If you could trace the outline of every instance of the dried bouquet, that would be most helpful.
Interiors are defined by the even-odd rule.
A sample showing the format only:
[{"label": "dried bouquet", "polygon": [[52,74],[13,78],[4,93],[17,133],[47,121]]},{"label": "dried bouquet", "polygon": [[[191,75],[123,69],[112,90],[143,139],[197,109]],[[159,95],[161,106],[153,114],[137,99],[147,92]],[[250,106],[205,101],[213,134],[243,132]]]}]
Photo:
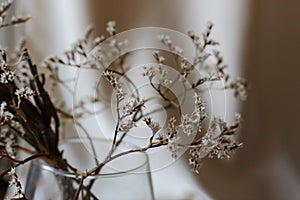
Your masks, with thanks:
[{"label": "dried bouquet", "polygon": [[[192,62],[185,58],[183,50],[167,35],[160,35],[159,40],[169,51],[152,50],[153,62],[140,67],[140,76],[151,92],[140,92],[141,88],[128,73],[132,68],[126,64],[133,52],[122,52],[130,41],[124,40],[120,41],[117,36],[115,21],[107,23],[107,36],[93,38],[92,31],[88,31],[84,38],[77,41],[72,49],[65,52],[63,56],[56,56],[47,58],[39,65],[35,64],[23,42],[15,52],[7,52],[4,48],[0,48],[0,131],[0,154],[1,162],[10,164],[0,172],[0,178],[9,178],[11,186],[15,188],[15,193],[12,199],[26,199],[21,183],[16,173],[16,169],[28,162],[38,159],[43,160],[49,166],[79,175],[72,183],[65,181],[65,199],[78,199],[80,195],[84,199],[97,199],[89,190],[94,184],[84,185],[84,180],[91,176],[101,173],[101,169],[112,160],[118,157],[135,152],[143,152],[154,148],[165,147],[171,151],[170,156],[176,159],[181,148],[189,152],[188,161],[193,171],[198,173],[202,162],[205,158],[224,158],[228,159],[233,151],[242,146],[242,143],[235,141],[235,135],[240,123],[240,116],[236,115],[234,122],[229,125],[220,117],[207,115],[204,97],[209,90],[233,90],[233,94],[242,100],[246,100],[246,81],[241,78],[233,80],[226,72],[226,66],[220,53],[216,49],[218,42],[211,39],[212,23],[208,24],[205,31],[199,36],[189,31],[188,36],[194,47],[194,57]],[[91,140],[89,132],[80,120],[98,113],[89,106],[107,102],[102,95],[87,97],[73,104],[71,109],[68,101],[63,102],[65,98],[53,99],[55,87],[63,87],[74,96],[77,91],[69,87],[70,81],[75,81],[76,77],[71,80],[66,80],[61,76],[60,69],[68,67],[75,69],[88,69],[93,70],[106,80],[105,84],[109,83],[112,89],[111,98],[116,118],[109,153],[102,162],[95,161],[95,166],[85,171],[78,170],[76,166],[72,166],[59,148],[59,142],[67,120],[71,120],[84,131],[87,137]],[[151,131],[146,145],[138,148],[116,153],[115,149],[123,142],[131,131],[136,128],[138,123],[145,123],[145,128]],[[13,18],[7,21],[6,14],[11,5],[11,1],[2,3],[0,10],[0,28],[24,22],[29,18]],[[151,116],[162,110],[167,112],[166,124],[157,121]],[[181,109],[185,101],[193,102],[192,111],[184,113]],[[161,107],[150,112],[148,108],[154,102],[159,102]],[[178,83],[182,86],[183,90],[175,94],[172,88],[176,88]],[[174,73],[167,66],[168,60],[172,60]],[[26,158],[18,158],[19,151],[25,153]],[[112,57],[116,58],[112,62],[108,62]]]}]

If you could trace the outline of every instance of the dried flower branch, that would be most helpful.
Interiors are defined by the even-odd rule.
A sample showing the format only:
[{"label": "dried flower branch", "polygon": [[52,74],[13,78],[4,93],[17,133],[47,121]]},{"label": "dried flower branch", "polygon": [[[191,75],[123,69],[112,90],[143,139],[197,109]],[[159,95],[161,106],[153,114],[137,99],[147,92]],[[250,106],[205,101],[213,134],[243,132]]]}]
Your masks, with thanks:
[{"label": "dried flower branch", "polygon": [[[147,64],[142,73],[150,88],[156,94],[140,92],[140,86],[134,81],[135,77],[130,77],[127,73],[130,69],[126,64],[126,59],[131,53],[123,53],[123,49],[129,41],[117,41],[116,21],[109,21],[106,30],[111,38],[107,39],[103,36],[92,38],[92,29],[88,30],[84,38],[77,41],[71,50],[65,52],[63,57],[56,56],[47,58],[41,65],[34,65],[29,52],[22,43],[20,50],[13,53],[7,53],[4,49],[0,49],[0,127],[1,133],[0,138],[1,158],[10,160],[14,166],[1,172],[0,177],[7,175],[13,178],[13,182],[17,189],[16,197],[20,199],[26,199],[14,169],[34,159],[41,159],[49,165],[55,168],[76,174],[80,178],[73,180],[64,180],[64,198],[69,199],[77,199],[81,197],[88,199],[97,197],[90,191],[95,181],[85,182],[87,177],[99,174],[103,167],[117,158],[135,152],[142,152],[155,148],[166,146],[170,151],[173,158],[178,159],[181,149],[189,149],[190,155],[189,162],[194,172],[199,173],[203,158],[230,158],[233,151],[242,146],[242,143],[236,141],[236,136],[240,122],[240,118],[238,114],[233,124],[229,125],[220,117],[210,116],[211,120],[207,129],[204,128],[205,120],[209,117],[206,111],[206,105],[203,99],[203,85],[207,84],[209,89],[214,89],[213,84],[221,80],[224,84],[222,90],[230,89],[234,90],[234,95],[242,100],[246,99],[247,81],[241,78],[233,81],[226,71],[226,66],[221,55],[216,49],[218,43],[211,38],[212,24],[208,23],[205,31],[199,36],[192,32],[188,32],[189,37],[194,45],[195,55],[192,64],[183,56],[183,49],[172,41],[171,37],[167,35],[160,35],[159,40],[171,52],[176,64],[175,69],[178,73],[174,78],[164,66],[168,59],[158,49],[153,52],[153,64]],[[58,148],[58,144],[63,126],[67,120],[77,124],[89,139],[92,140],[89,132],[80,120],[99,113],[89,109],[90,105],[100,104],[106,101],[99,97],[85,97],[70,109],[62,98],[56,105],[45,85],[50,85],[55,88],[61,86],[73,96],[76,92],[68,85],[75,82],[76,78],[66,79],[61,77],[59,71],[60,67],[68,67],[81,69],[102,70],[100,77],[104,76],[111,87],[115,104],[116,121],[112,138],[112,144],[105,159],[101,162],[95,159],[95,166],[83,172],[68,163],[62,151]],[[145,123],[151,132],[146,145],[121,152],[116,152],[117,147],[125,140],[129,132],[135,129],[140,122]],[[11,5],[12,1],[7,1],[0,7],[1,27],[28,21],[28,18],[19,18],[3,23],[6,12]],[[166,125],[152,119],[152,114],[162,111],[176,110],[179,116],[168,116]],[[187,100],[193,99],[187,94],[194,94],[193,112],[181,112],[181,105]],[[19,149],[25,151],[30,156],[23,160],[16,159],[16,153]],[[182,83],[184,92],[174,95],[172,89],[178,83]],[[154,102],[162,102],[162,107],[151,111],[147,110]],[[17,139],[24,141],[32,147],[34,151],[18,145]],[[210,57],[214,62],[214,70],[208,69],[206,62]],[[107,62],[112,56],[117,58],[106,67]],[[40,68],[46,69],[46,74],[40,73]],[[129,91],[126,85],[130,85],[134,92]]]},{"label": "dried flower branch", "polygon": [[1,28],[18,24],[23,23],[29,20],[31,18],[29,17],[17,17],[13,16],[9,21],[4,20],[6,19],[6,14],[9,9],[11,6],[13,2],[13,0],[9,0],[2,2],[2,3],[0,7],[0,28]]}]

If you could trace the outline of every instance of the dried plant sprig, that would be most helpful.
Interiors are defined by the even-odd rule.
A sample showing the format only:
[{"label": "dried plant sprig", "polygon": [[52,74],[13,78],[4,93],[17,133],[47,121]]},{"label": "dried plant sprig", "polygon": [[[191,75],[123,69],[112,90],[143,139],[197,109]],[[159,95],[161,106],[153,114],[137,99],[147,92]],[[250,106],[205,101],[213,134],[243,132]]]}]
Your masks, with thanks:
[{"label": "dried plant sprig", "polygon": [[6,18],[7,18],[6,16],[7,12],[10,8],[12,6],[13,0],[8,0],[3,2],[2,2],[0,6],[0,28],[6,27],[18,24],[23,23],[29,20],[31,18],[29,17],[20,17],[12,16],[10,20],[7,21]]},{"label": "dried plant sprig", "polygon": [[21,200],[27,200],[27,199],[24,193],[23,192],[21,183],[17,174],[16,173],[15,168],[11,168],[11,169],[8,173],[8,175],[10,178],[9,184],[12,186],[14,186],[16,189],[15,193],[14,193],[12,198],[10,199],[18,200],[16,199]]},{"label": "dried plant sprig", "polygon": [[228,159],[231,157],[232,152],[238,148],[242,147],[243,144],[235,141],[235,135],[238,127],[240,123],[240,115],[237,115],[233,124],[229,126],[227,124],[223,119],[215,117],[212,121],[210,125],[208,130],[203,137],[194,143],[190,145],[190,154],[189,163],[192,167],[192,169],[195,173],[199,173],[202,163],[203,159],[207,157],[211,158]]},{"label": "dried plant sprig", "polygon": [[[27,162],[40,158],[53,167],[77,174],[80,179],[64,183],[64,198],[69,199],[78,199],[81,194],[87,198],[96,197],[90,191],[95,181],[85,182],[86,177],[101,173],[102,167],[117,158],[135,152],[143,152],[153,148],[165,146],[169,149],[173,158],[178,159],[180,149],[189,149],[190,153],[189,162],[194,172],[199,173],[203,158],[230,158],[233,151],[241,147],[242,143],[236,141],[236,135],[240,122],[239,114],[232,125],[228,125],[222,118],[213,116],[207,130],[203,128],[205,119],[208,119],[205,102],[202,97],[204,84],[224,81],[224,87],[218,89],[233,89],[235,96],[243,100],[246,98],[247,82],[243,79],[232,80],[225,70],[227,66],[223,62],[222,56],[215,48],[219,43],[210,38],[213,26],[210,22],[201,36],[187,32],[195,47],[195,56],[192,64],[183,57],[183,49],[173,42],[170,36],[166,35],[159,36],[159,40],[165,45],[174,56],[176,63],[175,69],[179,72],[177,76],[170,78],[170,74],[165,69],[166,57],[158,51],[153,51],[153,57],[155,64],[145,66],[143,76],[147,78],[149,84],[155,93],[145,97],[139,93],[139,87],[126,73],[130,68],[125,66],[126,57],[130,54],[121,52],[128,41],[118,41],[116,37],[116,22],[112,21],[107,24],[106,30],[111,38],[106,41],[104,36],[92,38],[92,29],[88,30],[84,38],[77,41],[71,50],[65,52],[63,57],[50,57],[40,66],[34,64],[27,49],[22,48],[13,55],[0,48],[0,100],[1,104],[0,115],[1,135],[5,129],[10,129],[10,133],[0,138],[0,147],[5,149],[0,153],[0,158],[9,159],[13,164],[13,170]],[[58,147],[62,119],[72,120],[90,137],[88,132],[80,120],[88,115],[98,113],[90,111],[86,105],[103,102],[101,98],[87,97],[74,106],[74,111],[66,108],[67,103],[63,101],[56,108],[45,86],[46,82],[55,86],[62,86],[74,96],[75,92],[67,84],[74,83],[75,79],[64,80],[59,73],[60,66],[69,66],[74,68],[104,69],[103,74],[114,91],[116,107],[116,122],[112,136],[112,145],[104,161],[100,162],[95,159],[95,166],[83,172],[70,165]],[[151,132],[148,142],[145,146],[119,152],[115,151],[131,130],[135,129],[139,121],[144,121]],[[167,125],[163,127],[151,117],[152,113],[172,109],[178,111],[185,100],[188,91],[193,91],[194,97],[194,111],[187,113],[178,112],[180,116],[168,116]],[[172,96],[171,88],[178,82],[189,83],[184,85],[184,92],[176,97]],[[150,112],[146,110],[153,99],[163,102],[161,108]],[[34,152],[23,147],[16,148],[15,137],[23,140],[33,147]],[[31,155],[22,161],[15,158],[15,149],[24,150]],[[5,13],[12,3],[9,1],[0,8],[0,16],[4,19]],[[28,20],[19,18],[0,26],[12,25]],[[214,63],[214,70],[208,69],[205,62],[211,57]],[[1,172],[0,176],[9,175],[18,178],[16,174],[12,174],[11,169],[7,169]],[[112,57],[117,55],[118,59],[106,67],[104,63]],[[126,89],[125,84],[132,86],[136,92],[132,94]],[[39,73],[40,67],[47,69],[47,74]],[[17,60],[16,64],[11,65],[10,60]],[[177,97],[183,97],[181,103]],[[21,186],[18,190],[21,198]],[[189,143],[183,138],[190,138]],[[77,183],[77,188],[72,186]],[[207,89],[214,89],[212,86]],[[106,44],[105,49],[102,44]]]}]

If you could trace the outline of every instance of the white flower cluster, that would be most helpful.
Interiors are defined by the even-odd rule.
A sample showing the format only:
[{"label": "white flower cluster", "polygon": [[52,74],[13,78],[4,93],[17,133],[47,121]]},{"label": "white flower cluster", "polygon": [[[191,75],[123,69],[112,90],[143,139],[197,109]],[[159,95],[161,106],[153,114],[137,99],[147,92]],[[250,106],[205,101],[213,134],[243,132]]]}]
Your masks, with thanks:
[{"label": "white flower cluster", "polygon": [[120,121],[118,128],[118,132],[122,132],[126,133],[130,131],[133,127],[137,127],[136,126],[135,122],[131,119],[127,119],[129,120],[124,120]]},{"label": "white flower cluster", "polygon": [[118,111],[120,115],[119,117],[118,132],[122,132],[126,133],[130,131],[132,128],[136,127],[136,123],[134,119],[135,114],[139,111],[144,104],[144,102],[142,99],[141,101],[136,98],[132,98],[127,101],[119,102],[120,104],[119,109]]},{"label": "white flower cluster", "polygon": [[188,135],[186,136],[195,135],[201,132],[202,126],[202,121],[205,119],[206,115],[205,108],[205,104],[203,100],[201,98],[200,94],[195,93],[194,97],[195,101],[195,106],[194,111],[190,114],[183,114],[182,117],[180,126],[184,134]]},{"label": "white flower cluster", "polygon": [[214,117],[210,124],[210,125],[205,135],[203,136],[198,144],[191,147],[190,152],[189,164],[193,167],[193,172],[199,173],[199,167],[200,169],[202,159],[206,157],[213,158],[215,157],[221,159],[225,159],[223,158],[229,159],[233,150],[242,146],[242,143],[237,143],[235,140],[234,135],[238,126],[240,122],[240,116],[237,114],[236,119],[234,125],[228,126],[224,120],[220,118]]},{"label": "white flower cluster", "polygon": [[188,159],[189,165],[193,166],[192,167],[192,171],[195,173],[199,174],[199,169],[201,168],[202,164],[202,159],[205,157],[203,152],[200,151],[203,149],[199,148],[190,148],[189,155],[190,153],[190,158]]},{"label": "white flower cluster", "polygon": [[154,58],[155,58],[158,65],[159,66],[144,66],[144,71],[142,74],[143,76],[148,77],[151,82],[156,75],[159,75],[158,79],[158,83],[159,85],[157,89],[159,89],[160,86],[164,86],[166,87],[172,84],[172,80],[168,79],[167,77],[168,73],[167,71],[163,69],[163,65],[162,65],[165,59],[164,57],[159,55],[159,51],[154,51],[153,54]]},{"label": "white flower cluster", "polygon": [[180,123],[176,124],[176,119],[175,117],[171,117],[168,122],[168,126],[167,130],[165,134],[160,134],[158,138],[157,139],[162,142],[167,142],[168,149],[171,151],[171,155],[175,160],[177,157],[177,153],[179,148],[180,148],[187,145],[185,144],[180,144],[182,134],[189,136],[195,136],[201,132],[202,126],[202,122],[205,118],[206,117],[205,108],[204,102],[202,100],[200,96],[200,94],[195,93],[195,107],[194,111],[190,114],[183,114]]},{"label": "white flower cluster", "polygon": [[8,154],[9,155],[13,157],[14,157],[15,152],[13,147],[14,141],[10,139],[10,141],[9,139],[6,143],[5,149]]},{"label": "white flower cluster", "polygon": [[162,43],[168,47],[170,51],[178,55],[182,55],[183,51],[182,48],[178,47],[180,46],[174,45],[172,43],[172,39],[171,41],[170,36],[166,35],[159,35],[158,38]]},{"label": "white flower cluster", "polygon": [[23,87],[19,89],[18,88],[15,92],[15,96],[16,94],[18,98],[22,98],[31,99],[29,98],[35,95],[35,92],[30,88],[26,86],[27,87]]},{"label": "white flower cluster", "polygon": [[12,71],[4,71],[4,72],[0,74],[0,82],[5,84],[6,83],[11,82],[13,81],[15,77],[15,73]]},{"label": "white flower cluster", "polygon": [[150,81],[151,80],[152,80],[157,73],[153,66],[145,66],[143,67],[144,69],[144,73],[143,71],[142,76],[148,77]]},{"label": "white flower cluster", "polygon": [[243,101],[245,101],[247,98],[247,81],[245,79],[239,78],[237,79],[230,84],[230,89],[231,87],[234,91],[234,95],[239,98]]},{"label": "white flower cluster", "polygon": [[106,30],[111,36],[116,34],[116,21],[109,21],[107,24]]},{"label": "white flower cluster", "polygon": [[17,143],[16,136],[12,133],[8,127],[2,126],[1,129],[0,136],[1,146],[5,147],[5,150],[7,154],[13,158],[16,156],[16,151],[15,146]]},{"label": "white flower cluster", "polygon": [[13,118],[13,114],[8,111],[7,112],[6,106],[7,108],[7,103],[3,101],[1,104],[0,109],[0,124],[1,126],[5,124],[5,123],[9,121]]},{"label": "white flower cluster", "polygon": [[9,7],[10,7],[13,1],[14,0],[7,0],[3,2],[2,1],[0,8],[0,13],[1,13],[5,12],[8,8]]},{"label": "white flower cluster", "polygon": [[158,64],[164,64],[162,63],[166,60],[165,59],[164,57],[159,55],[159,51],[158,50],[154,50],[156,51],[153,51],[153,56],[156,60]]},{"label": "white flower cluster", "polygon": [[2,58],[1,57],[0,70],[1,71],[0,78],[0,82],[4,84],[9,83],[7,82],[12,82],[15,78],[16,76],[14,72],[10,70],[9,69],[9,68],[6,61],[6,54],[4,50],[0,49],[1,56]]},{"label": "white flower cluster", "polygon": [[168,130],[166,134],[166,138],[168,142],[168,149],[170,150],[171,154],[171,155],[175,160],[177,157],[177,152],[179,147],[178,146],[179,135],[178,134],[179,126],[176,125],[176,121],[175,117],[172,117],[168,122]]},{"label": "white flower cluster", "polygon": [[159,70],[160,70],[159,84],[163,86],[167,87],[172,84],[172,80],[168,79],[167,76],[168,72],[165,70],[161,69],[161,66]]},{"label": "white flower cluster", "polygon": [[196,134],[195,132],[195,128],[194,124],[197,123],[196,119],[194,119],[187,114],[184,114],[182,117],[182,121],[181,126],[184,134],[188,135],[188,136]]},{"label": "white flower cluster", "polygon": [[107,70],[103,72],[103,74],[112,86],[116,91],[116,95],[117,99],[119,102],[124,99],[125,95],[125,93],[121,85],[121,84],[118,79],[116,74],[114,72]]},{"label": "white flower cluster", "polygon": [[5,27],[20,23],[27,21],[30,18],[28,17],[20,17],[12,16],[10,20],[8,21],[5,20],[9,18],[7,14],[10,7],[12,6],[13,0],[4,0],[6,1],[1,1],[0,12],[0,27]]},{"label": "white flower cluster", "polygon": [[202,99],[201,95],[197,93],[194,94],[195,103],[194,101],[195,105],[195,109],[193,113],[193,115],[195,115],[201,122],[207,115],[205,111],[205,103]]},{"label": "white flower cluster", "polygon": [[130,100],[125,102],[124,104],[120,106],[120,110],[122,113],[121,118],[123,118],[129,115],[133,114],[144,105],[144,100],[139,100],[136,98],[131,98]]},{"label": "white flower cluster", "polygon": [[26,199],[24,194],[22,190],[22,186],[18,176],[16,173],[15,168],[11,168],[11,169],[8,173],[8,175],[10,178],[9,184],[16,187],[16,190],[14,194],[13,193],[13,198],[10,199],[24,199],[22,198]]},{"label": "white flower cluster", "polygon": [[128,40],[120,41],[115,40],[117,39],[110,39],[110,41],[109,46],[112,47],[113,47],[117,48],[118,51],[123,47],[127,45],[128,44]]},{"label": "white flower cluster", "polygon": [[155,135],[161,128],[159,123],[158,122],[154,122],[150,116],[146,116],[145,118],[144,116],[144,121],[148,127],[152,130],[152,134]]}]

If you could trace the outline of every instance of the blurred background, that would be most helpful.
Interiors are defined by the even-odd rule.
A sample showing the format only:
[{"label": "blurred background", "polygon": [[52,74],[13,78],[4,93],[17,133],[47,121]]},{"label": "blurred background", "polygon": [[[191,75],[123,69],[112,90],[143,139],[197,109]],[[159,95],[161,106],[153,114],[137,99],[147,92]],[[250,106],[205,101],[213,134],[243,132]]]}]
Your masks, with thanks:
[{"label": "blurred background", "polygon": [[[229,68],[230,73],[234,76],[242,76],[248,78],[250,85],[249,98],[245,103],[239,104],[237,100],[227,99],[227,114],[231,115],[237,111],[241,111],[243,118],[243,123],[239,138],[244,142],[244,148],[237,152],[232,160],[228,161],[212,160],[205,162],[199,176],[192,175],[184,161],[178,162],[166,169],[153,174],[156,192],[160,194],[161,199],[175,198],[182,199],[188,196],[192,199],[220,199],[225,200],[246,199],[270,199],[274,200],[289,199],[300,199],[300,158],[299,154],[300,140],[300,96],[299,92],[300,80],[300,61],[299,57],[300,31],[300,3],[296,0],[275,1],[269,0],[229,0],[225,1],[215,0],[188,0],[184,1],[176,0],[153,1],[128,0],[124,1],[110,0],[56,0],[48,1],[29,0],[25,1],[17,1],[17,10],[25,15],[29,13],[32,18],[26,25],[19,26],[17,30],[26,40],[36,62],[40,62],[45,56],[58,54],[69,48],[76,39],[82,36],[90,24],[94,26],[96,34],[103,34],[106,22],[113,19],[117,21],[119,32],[133,28],[150,26],[167,28],[185,33],[189,30],[193,30],[199,34],[204,30],[207,21],[211,21],[215,25],[212,37],[221,43],[220,49]],[[0,33],[5,43],[12,34]],[[162,174],[168,178],[163,180],[158,179]]]}]

